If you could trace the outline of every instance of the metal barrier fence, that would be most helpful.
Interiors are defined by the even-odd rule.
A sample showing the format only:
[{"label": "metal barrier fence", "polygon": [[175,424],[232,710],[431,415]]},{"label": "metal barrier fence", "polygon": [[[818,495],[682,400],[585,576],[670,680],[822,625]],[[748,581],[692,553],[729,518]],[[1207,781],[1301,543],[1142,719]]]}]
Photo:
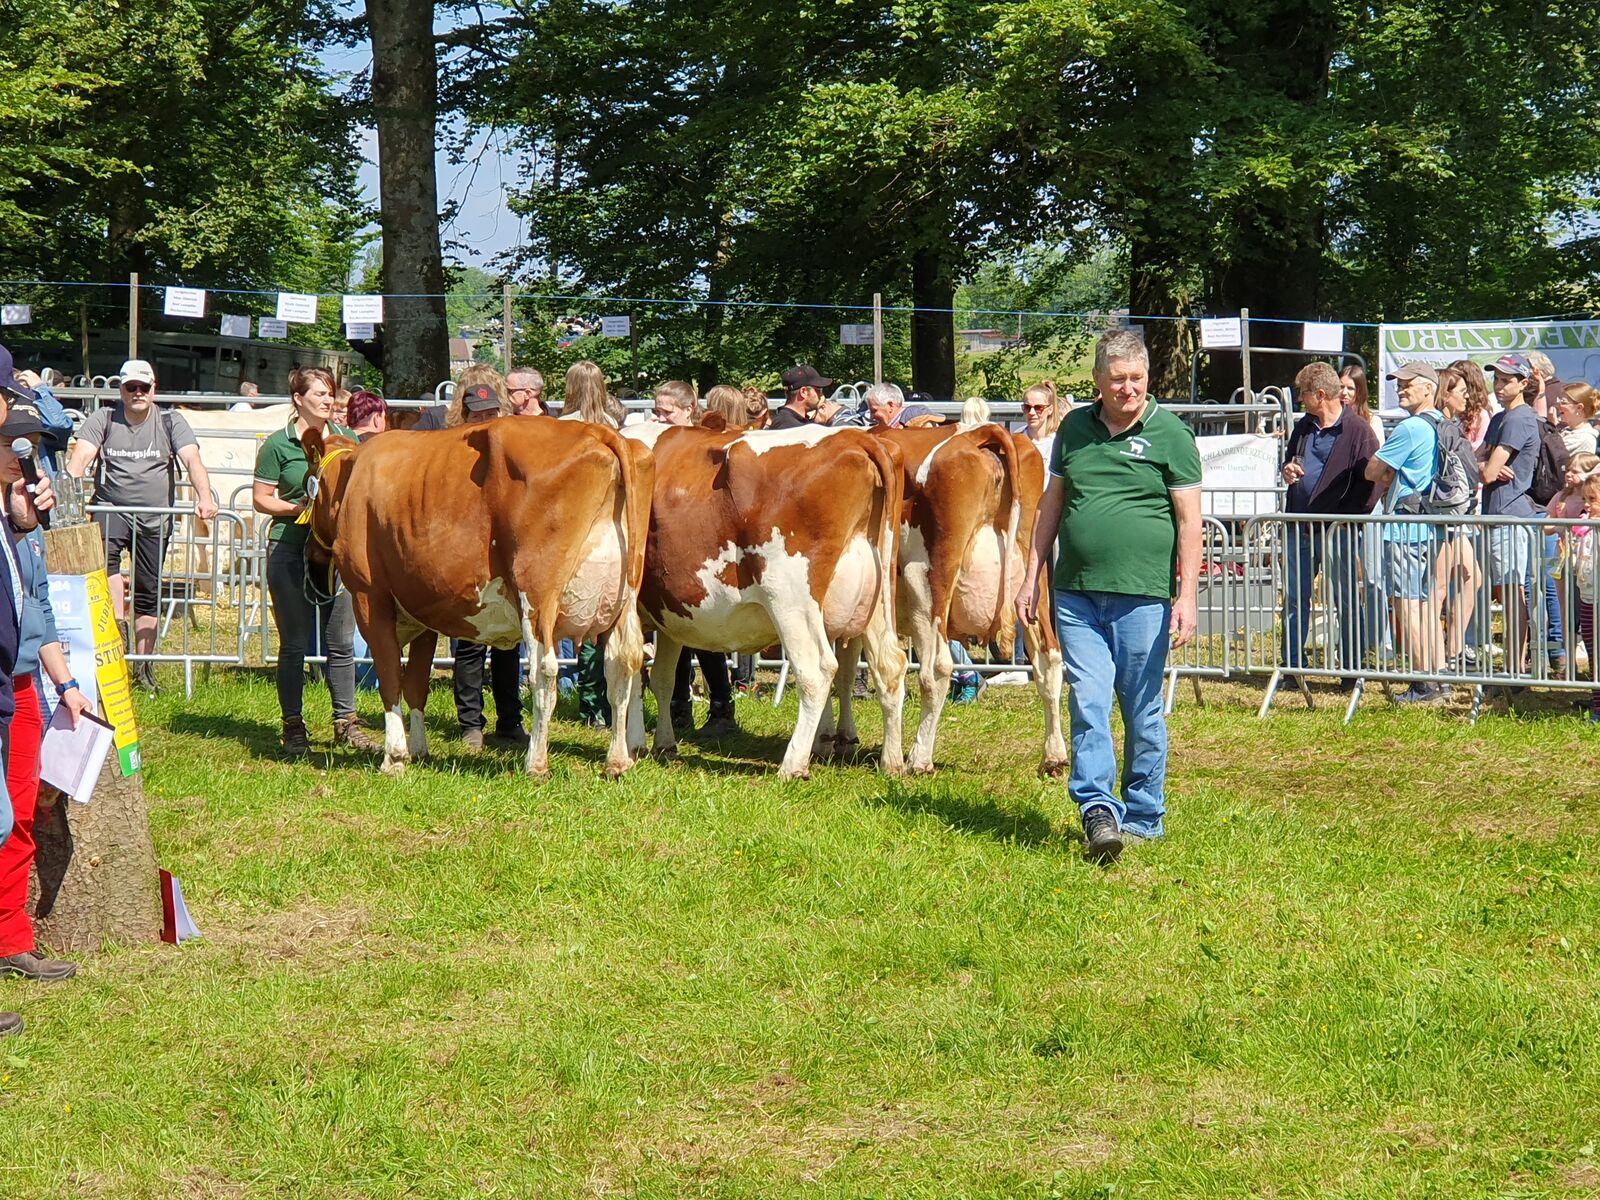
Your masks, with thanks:
[{"label": "metal barrier fence", "polygon": [[1349,687],[1348,722],[1368,683],[1410,685],[1400,700],[1426,703],[1442,698],[1435,689],[1472,687],[1472,716],[1476,720],[1486,688],[1540,687],[1590,690],[1600,687],[1593,643],[1593,608],[1583,597],[1597,595],[1596,560],[1588,553],[1588,521],[1535,518],[1414,516],[1329,517],[1299,514],[1254,517],[1246,524],[1245,543],[1260,549],[1246,558],[1246,581],[1260,585],[1244,605],[1244,673],[1269,675],[1261,712],[1265,715],[1284,679],[1334,678]]}]

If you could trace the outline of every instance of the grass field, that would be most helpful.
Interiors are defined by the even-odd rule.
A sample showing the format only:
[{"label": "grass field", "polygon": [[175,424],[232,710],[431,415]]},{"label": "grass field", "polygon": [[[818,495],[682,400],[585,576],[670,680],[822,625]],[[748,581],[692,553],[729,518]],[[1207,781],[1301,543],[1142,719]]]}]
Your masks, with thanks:
[{"label": "grass field", "polygon": [[0,984],[0,1006],[22,1010],[30,1031],[0,1050],[0,1196],[23,1197],[835,1196],[840,1197],[1563,1196],[1600,1190],[1596,734],[1573,716],[1491,717],[1471,729],[1455,714],[1366,711],[1346,730],[1333,704],[1311,713],[1290,699],[1257,723],[1254,690],[1213,687],[1202,710],[1184,688],[1175,720],[1168,839],[1133,849],[1110,871],[1083,863],[1061,784],[1036,779],[1038,717],[1029,692],[992,690],[976,705],[949,711],[935,778],[888,782],[867,765],[821,766],[806,784],[782,785],[771,771],[794,710],[740,702],[747,738],[602,782],[603,735],[568,722],[557,731],[551,782],[529,786],[511,753],[461,757],[446,689],[433,695],[435,760],[393,783],[351,755],[326,753],[326,693],[307,705],[323,743],[309,766],[276,761],[276,703],[265,676],[234,676],[144,705],[147,787],[160,859],[181,878],[204,940],[108,952],[63,986]]}]

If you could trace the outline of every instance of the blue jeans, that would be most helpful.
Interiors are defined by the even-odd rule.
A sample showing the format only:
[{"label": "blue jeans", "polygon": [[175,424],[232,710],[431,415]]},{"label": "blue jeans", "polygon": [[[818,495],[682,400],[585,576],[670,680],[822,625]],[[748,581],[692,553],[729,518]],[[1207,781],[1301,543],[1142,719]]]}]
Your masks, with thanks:
[{"label": "blue jeans", "polygon": [[1326,596],[1338,616],[1339,647],[1337,660],[1331,646],[1327,648],[1328,665],[1352,670],[1360,665],[1361,629],[1355,559],[1357,527],[1351,524],[1287,523],[1284,546],[1284,596],[1283,633],[1280,662],[1285,668],[1304,668],[1304,653],[1314,580],[1319,572],[1323,574]]},{"label": "blue jeans", "polygon": [[[1068,784],[1069,795],[1083,811],[1101,804],[1115,815],[1120,828],[1142,837],[1159,837],[1163,834],[1164,792],[1168,740],[1163,708],[1163,681],[1169,641],[1170,600],[1096,592],[1063,592],[1055,595],[1055,615],[1061,643],[1068,694],[1072,758]],[[1117,790],[1117,766],[1110,721],[1113,696],[1121,708],[1125,727],[1120,795]]]}]

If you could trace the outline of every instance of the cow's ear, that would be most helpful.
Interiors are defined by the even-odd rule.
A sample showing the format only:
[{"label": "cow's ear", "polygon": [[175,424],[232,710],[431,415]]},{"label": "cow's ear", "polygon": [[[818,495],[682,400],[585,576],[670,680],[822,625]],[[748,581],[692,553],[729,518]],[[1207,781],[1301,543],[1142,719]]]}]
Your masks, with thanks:
[{"label": "cow's ear", "polygon": [[300,440],[311,470],[315,471],[325,450],[323,435],[318,431],[311,429],[307,429]]},{"label": "cow's ear", "polygon": [[721,413],[706,413],[699,422],[701,428],[716,432],[724,431],[727,427],[727,421]]}]

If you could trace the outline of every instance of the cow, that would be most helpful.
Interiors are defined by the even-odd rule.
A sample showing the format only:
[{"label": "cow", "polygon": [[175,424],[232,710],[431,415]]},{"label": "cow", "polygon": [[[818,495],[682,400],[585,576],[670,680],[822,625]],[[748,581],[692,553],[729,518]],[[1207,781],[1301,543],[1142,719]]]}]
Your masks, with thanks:
[{"label": "cow", "polygon": [[895,568],[903,474],[894,446],[861,429],[809,427],[777,431],[650,425],[624,429],[625,436],[653,443],[656,469],[641,605],[645,623],[659,634],[650,680],[659,710],[654,742],[657,753],[670,753],[677,742],[669,711],[676,662],[683,647],[748,653],[781,641],[799,697],[799,716],[778,773],[785,778],[808,778],[812,747],[838,665],[833,643],[861,641],[883,707],[885,726],[881,763],[887,774],[903,771],[902,721],[906,660],[894,629]]},{"label": "cow", "polygon": [[[605,773],[616,778],[645,750],[642,720],[632,732],[626,725],[630,699],[638,692],[644,650],[638,608],[653,479],[649,449],[598,425],[528,417],[426,432],[389,431],[361,445],[347,438],[305,434],[307,459],[318,481],[310,518],[309,560],[336,563],[375,664],[385,715],[384,772],[399,775],[408,760],[427,754],[423,717],[434,651],[440,635],[504,647],[527,645],[534,714],[524,769],[536,779],[548,775],[548,737],[557,694],[557,639],[589,640],[606,633],[605,675],[614,717]],[[400,709],[401,692],[410,708],[409,740]],[[402,676],[401,653],[411,648]]]},{"label": "cow", "polygon": [[[920,721],[909,760],[911,773],[932,773],[934,744],[953,669],[950,640],[992,642],[1008,660],[1015,641],[1015,597],[1022,584],[1035,516],[1045,483],[1044,460],[1029,439],[990,423],[962,432],[952,426],[874,431],[899,449],[904,470],[905,506],[898,564],[897,625],[900,635],[909,638],[919,661]],[[1062,658],[1048,603],[1042,603],[1037,620],[1022,631],[1045,713],[1045,737],[1041,772],[1059,775],[1068,760],[1061,722]],[[840,713],[837,734],[825,717],[819,741],[819,752],[831,738],[834,753],[848,753],[855,742],[851,691],[858,646],[842,650],[838,689]]]}]

